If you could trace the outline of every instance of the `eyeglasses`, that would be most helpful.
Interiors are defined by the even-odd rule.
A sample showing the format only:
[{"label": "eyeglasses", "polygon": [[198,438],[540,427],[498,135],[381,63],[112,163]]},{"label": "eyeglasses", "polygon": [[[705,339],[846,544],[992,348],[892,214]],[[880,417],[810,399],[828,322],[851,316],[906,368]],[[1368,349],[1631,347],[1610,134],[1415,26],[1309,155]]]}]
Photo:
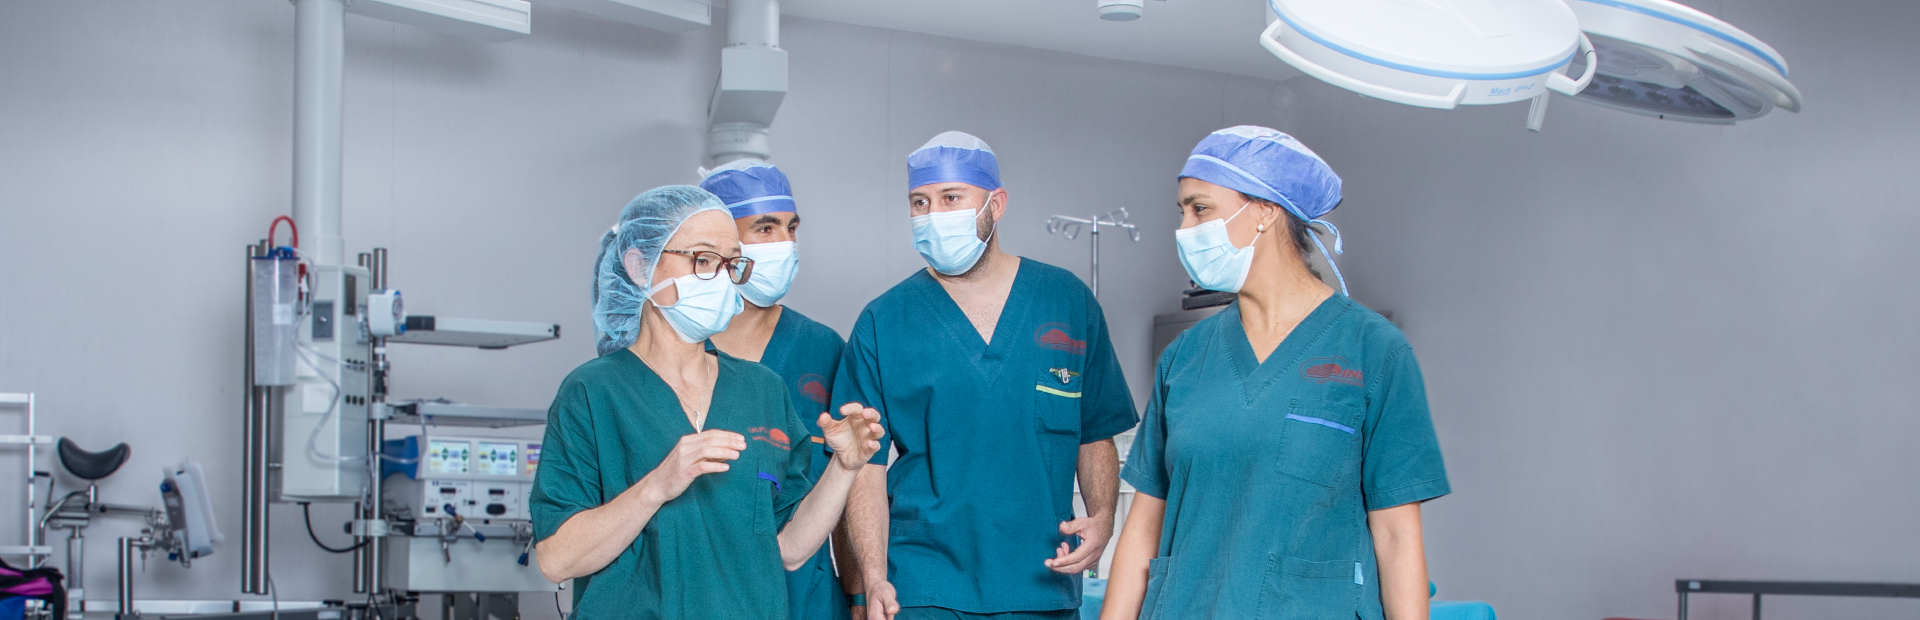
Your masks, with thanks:
[{"label": "eyeglasses", "polygon": [[689,257],[693,264],[695,276],[702,280],[711,280],[723,270],[727,272],[730,280],[737,285],[744,284],[750,277],[754,263],[753,259],[742,256],[734,257],[726,257],[714,251],[696,251],[663,249],[662,252],[681,255]]}]

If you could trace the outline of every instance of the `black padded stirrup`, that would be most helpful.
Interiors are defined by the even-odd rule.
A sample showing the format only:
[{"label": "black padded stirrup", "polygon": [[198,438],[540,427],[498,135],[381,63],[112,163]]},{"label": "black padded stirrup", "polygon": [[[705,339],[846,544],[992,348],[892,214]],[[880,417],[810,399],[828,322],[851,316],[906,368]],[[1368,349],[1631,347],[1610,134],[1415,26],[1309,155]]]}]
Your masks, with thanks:
[{"label": "black padded stirrup", "polygon": [[130,447],[125,443],[120,443],[104,451],[95,452],[82,449],[67,438],[63,437],[58,441],[57,450],[62,466],[73,475],[82,479],[91,481],[105,478],[112,474],[126,462],[130,455]]}]

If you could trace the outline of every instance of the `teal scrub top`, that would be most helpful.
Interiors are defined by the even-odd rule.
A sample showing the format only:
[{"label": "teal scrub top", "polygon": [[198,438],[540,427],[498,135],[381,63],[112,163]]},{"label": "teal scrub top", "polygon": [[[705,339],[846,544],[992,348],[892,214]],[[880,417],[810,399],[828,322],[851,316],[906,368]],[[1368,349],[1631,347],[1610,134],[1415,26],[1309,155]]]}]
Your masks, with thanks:
[{"label": "teal scrub top", "polygon": [[[1080,605],[1080,576],[1055,573],[1043,565],[1062,542],[1079,543],[1059,534],[1059,523],[1074,518],[1072,492],[1080,445],[1110,438],[1135,426],[1138,416],[1112,348],[1101,308],[1085,285],[1068,271],[1023,258],[989,344],[935,279],[922,269],[869,304],[857,320],[838,370],[833,403],[858,402],[879,410],[898,455],[888,472],[890,503],[889,574],[902,606],[933,606],[974,613],[1075,609]],[[886,464],[884,450],[871,462]]]},{"label": "teal scrub top", "polygon": [[[788,617],[786,575],[775,536],[809,489],[810,439],[779,376],[765,367],[717,352],[719,370],[705,428],[730,430],[748,438],[748,446],[729,471],[698,476],[684,493],[663,505],[626,549],[598,573],[574,580],[574,616],[582,620],[605,618],[679,619],[693,618],[782,620]],[[659,466],[683,436],[696,433],[671,390],[642,360],[624,348],[581,365],[564,380],[551,407],[530,506],[536,539],[545,540],[577,512],[602,506]]]},{"label": "teal scrub top", "polygon": [[[811,453],[812,467],[809,478],[817,481],[831,463],[817,420],[830,401],[833,378],[845,343],[836,332],[789,307],[782,307],[772,335],[759,362],[780,376],[801,422],[811,437],[803,448]],[[825,544],[803,567],[788,573],[788,591],[792,620],[844,620],[850,617],[850,602],[837,578],[830,547]]]},{"label": "teal scrub top", "polygon": [[1337,293],[1311,312],[1264,362],[1258,362],[1242,328],[1238,302],[1195,325],[1168,346],[1158,363],[1154,390],[1122,477],[1139,492],[1167,501],[1157,558],[1150,561],[1148,586],[1140,617],[1144,620],[1179,618],[1383,618],[1368,512],[1447,495],[1449,486],[1429,413],[1419,367],[1402,333],[1383,317]]}]

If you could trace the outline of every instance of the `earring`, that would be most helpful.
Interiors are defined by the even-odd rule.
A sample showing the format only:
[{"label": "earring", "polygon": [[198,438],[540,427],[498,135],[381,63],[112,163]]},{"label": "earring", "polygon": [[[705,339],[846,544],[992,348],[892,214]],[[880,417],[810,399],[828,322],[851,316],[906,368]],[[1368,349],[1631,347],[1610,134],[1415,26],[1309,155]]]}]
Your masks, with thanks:
[{"label": "earring", "polygon": [[1264,232],[1266,225],[1262,224],[1260,224],[1256,226],[1257,233],[1258,232]]}]

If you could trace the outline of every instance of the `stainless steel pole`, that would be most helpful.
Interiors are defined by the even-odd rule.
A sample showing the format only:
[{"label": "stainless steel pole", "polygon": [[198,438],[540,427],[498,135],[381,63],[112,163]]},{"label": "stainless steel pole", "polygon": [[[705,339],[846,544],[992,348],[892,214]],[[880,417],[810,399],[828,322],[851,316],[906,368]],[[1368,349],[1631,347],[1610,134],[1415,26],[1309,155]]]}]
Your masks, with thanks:
[{"label": "stainless steel pole", "polygon": [[120,537],[117,552],[118,566],[117,609],[116,620],[130,620],[135,617],[134,596],[134,567],[136,548],[136,539],[131,537]]},{"label": "stainless steel pole", "polygon": [[1092,218],[1090,244],[1092,249],[1091,254],[1091,290],[1097,301],[1099,292],[1099,262],[1100,216],[1096,215]]},{"label": "stainless steel pole", "polygon": [[254,257],[266,255],[269,243],[262,241],[259,245],[248,248],[243,367],[243,430],[242,583],[242,592],[250,594],[266,594],[267,534],[267,455],[268,395],[271,389],[255,385],[253,351],[254,347],[253,284]]}]

